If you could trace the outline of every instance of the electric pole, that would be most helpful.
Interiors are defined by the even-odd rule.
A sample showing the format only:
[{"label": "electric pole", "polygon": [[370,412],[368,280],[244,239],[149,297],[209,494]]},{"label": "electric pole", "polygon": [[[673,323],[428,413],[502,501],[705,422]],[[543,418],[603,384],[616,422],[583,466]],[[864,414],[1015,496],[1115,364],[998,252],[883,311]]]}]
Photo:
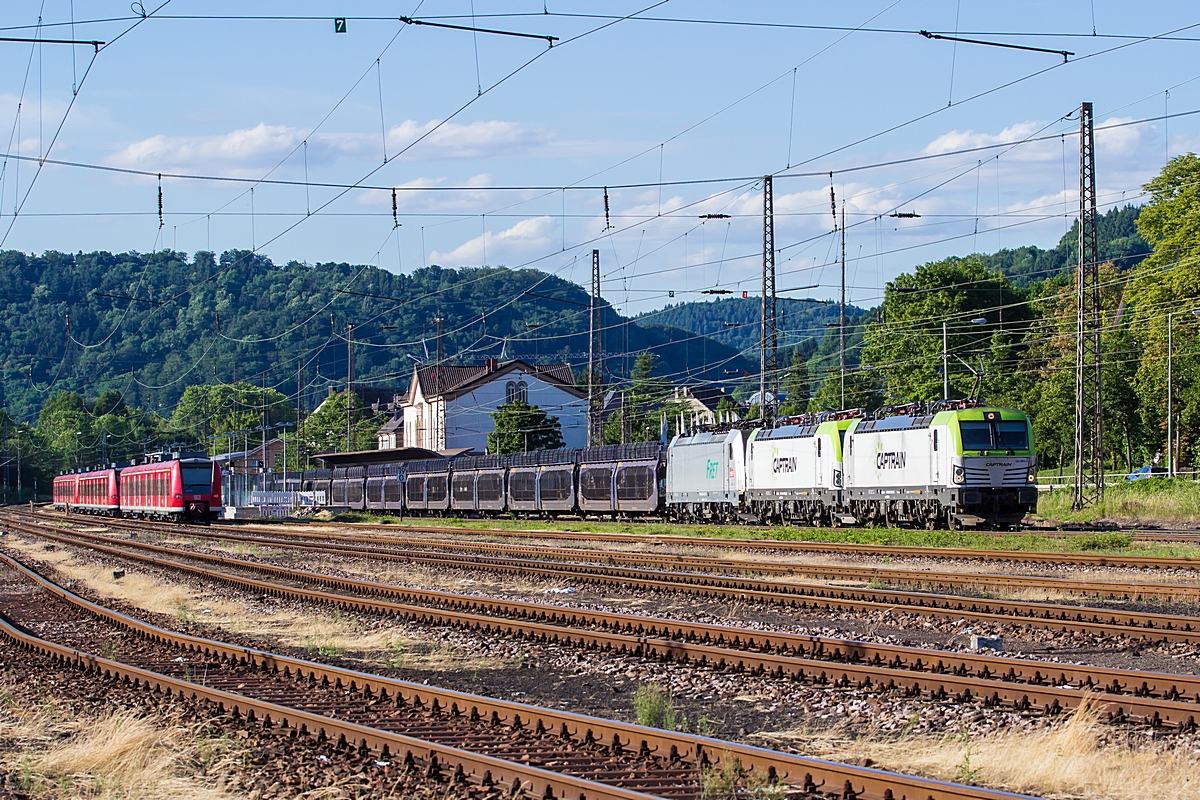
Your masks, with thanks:
[{"label": "electric pole", "polygon": [[841,252],[839,320],[839,358],[840,380],[840,404],[843,410],[846,406],[845,393],[846,353],[845,333],[846,323],[846,281],[845,277],[846,271],[845,215],[845,202],[843,198],[841,218]]},{"label": "electric pole", "polygon": [[597,446],[603,443],[600,419],[602,413],[600,396],[601,384],[596,374],[601,347],[599,341],[601,324],[599,320],[600,278],[600,251],[594,248],[592,255],[592,281],[589,305],[589,344],[588,367],[588,445]]},{"label": "electric pole", "polygon": [[1075,435],[1075,480],[1073,508],[1078,510],[1103,500],[1104,475],[1102,423],[1101,303],[1100,299],[1093,111],[1092,102],[1083,102],[1080,108],[1080,199],[1077,282],[1077,337]]},{"label": "electric pole", "polygon": [[354,406],[353,381],[353,336],[354,324],[348,322],[346,326],[347,336],[347,432],[347,440],[346,451],[350,452],[352,448],[352,431]]},{"label": "electric pole", "polygon": [[443,326],[444,320],[440,315],[435,318],[436,330],[436,361],[438,366],[441,366],[445,358],[443,331]]},{"label": "electric pole", "polygon": [[[434,372],[434,393],[440,397],[441,393],[440,385],[442,375],[441,371],[445,357],[443,333],[443,326],[444,320],[440,315],[435,317],[436,331],[436,364]],[[440,405],[435,404],[433,424],[434,428],[433,449],[438,450],[443,448],[439,447],[443,430],[443,425],[445,406],[445,400],[442,399]]]},{"label": "electric pole", "polygon": [[773,177],[768,175],[763,178],[763,260],[762,283],[762,314],[760,344],[760,388],[759,395],[760,417],[766,422],[774,417],[769,408],[767,396],[770,391],[773,403],[778,397],[777,380],[778,363],[777,352],[778,339],[776,307],[775,258],[773,227]]}]

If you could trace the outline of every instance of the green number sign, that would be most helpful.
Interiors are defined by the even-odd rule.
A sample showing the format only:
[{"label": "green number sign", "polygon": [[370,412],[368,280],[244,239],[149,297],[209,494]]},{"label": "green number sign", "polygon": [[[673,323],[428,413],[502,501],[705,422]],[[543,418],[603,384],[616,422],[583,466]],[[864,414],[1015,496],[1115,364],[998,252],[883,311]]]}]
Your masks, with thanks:
[{"label": "green number sign", "polygon": [[346,18],[335,18],[334,22],[335,24],[335,33],[343,34],[347,32]]}]

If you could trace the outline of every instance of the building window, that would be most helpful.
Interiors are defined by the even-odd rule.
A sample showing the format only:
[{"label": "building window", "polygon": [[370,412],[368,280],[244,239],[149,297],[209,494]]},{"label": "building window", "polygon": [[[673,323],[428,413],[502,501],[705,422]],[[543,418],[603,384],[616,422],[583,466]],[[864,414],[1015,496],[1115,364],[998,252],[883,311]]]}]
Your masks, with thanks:
[{"label": "building window", "polygon": [[519,401],[528,404],[528,388],[526,382],[522,380],[516,384],[516,396]]},{"label": "building window", "polygon": [[512,404],[516,398],[517,384],[510,380],[506,385],[506,395],[505,404]]}]

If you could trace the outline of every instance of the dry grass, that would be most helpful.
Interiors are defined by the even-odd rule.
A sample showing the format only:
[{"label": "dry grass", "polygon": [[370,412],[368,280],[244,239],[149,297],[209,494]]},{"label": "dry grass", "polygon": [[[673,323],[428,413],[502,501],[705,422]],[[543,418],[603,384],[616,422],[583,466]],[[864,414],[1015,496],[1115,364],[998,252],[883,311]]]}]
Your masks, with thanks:
[{"label": "dry grass", "polygon": [[225,590],[209,591],[131,570],[120,580],[112,579],[112,567],[81,563],[69,550],[44,551],[41,541],[10,537],[9,545],[26,555],[53,564],[60,575],[80,581],[102,597],[118,599],[145,611],[176,617],[181,622],[198,622],[254,637],[269,637],[268,650],[272,642],[303,649],[311,656],[334,657],[352,654],[368,666],[423,669],[451,668],[476,669],[499,666],[498,659],[451,652],[434,636],[429,640],[387,623],[367,625],[365,620],[334,610],[311,612],[236,597]]},{"label": "dry grass", "polygon": [[0,711],[1,771],[8,773],[15,788],[39,798],[131,798],[168,797],[186,800],[213,800],[232,796],[203,777],[204,773],[218,774],[238,757],[230,741],[203,737],[179,718],[147,719],[124,711],[98,717],[74,715],[46,702],[33,709],[22,709],[11,703]]},{"label": "dry grass", "polygon": [[910,734],[897,737],[850,735],[849,728],[832,731],[795,730],[759,736],[769,744],[787,744],[811,755],[854,762],[870,757],[878,768],[1044,796],[1071,798],[1104,798],[1108,800],[1189,800],[1200,795],[1200,755],[1179,750],[1136,749],[1104,744],[1102,727],[1094,704],[1077,711],[1064,721],[1050,728],[1030,732],[1012,730],[975,738],[959,735],[935,738]]}]

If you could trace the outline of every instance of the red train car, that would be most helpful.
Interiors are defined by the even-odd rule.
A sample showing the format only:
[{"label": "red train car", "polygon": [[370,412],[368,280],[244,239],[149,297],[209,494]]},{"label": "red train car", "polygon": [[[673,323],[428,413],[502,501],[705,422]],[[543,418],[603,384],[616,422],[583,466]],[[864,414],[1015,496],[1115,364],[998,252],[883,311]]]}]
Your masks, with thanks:
[{"label": "red train car", "polygon": [[117,468],[79,472],[57,476],[53,484],[53,502],[55,508],[112,516],[118,516],[120,512],[118,477]]},{"label": "red train car", "polygon": [[153,455],[150,462],[121,469],[119,473],[120,511],[125,516],[203,522],[218,518],[221,511],[221,475],[219,466],[201,452]]},{"label": "red train car", "polygon": [[68,510],[76,505],[77,501],[76,491],[78,475],[73,473],[56,476],[53,481],[52,493],[53,499],[53,507],[58,510]]}]

